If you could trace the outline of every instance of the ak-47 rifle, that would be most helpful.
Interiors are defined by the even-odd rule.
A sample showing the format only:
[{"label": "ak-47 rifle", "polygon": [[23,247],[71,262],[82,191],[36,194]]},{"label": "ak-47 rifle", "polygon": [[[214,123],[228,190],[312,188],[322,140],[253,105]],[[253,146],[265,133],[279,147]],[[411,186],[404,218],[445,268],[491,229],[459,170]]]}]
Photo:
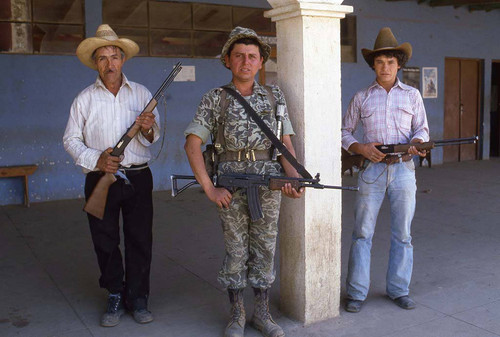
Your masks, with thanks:
[{"label": "ak-47 rifle", "polygon": [[[102,220],[103,219],[109,187],[116,181],[115,175],[110,173],[105,173],[99,180],[87,201],[84,207],[84,211]],[[168,87],[182,68],[181,62],[178,62],[157,91],[153,97],[141,113],[152,112],[158,104],[158,101],[163,93]],[[113,149],[110,155],[117,157],[122,155],[126,147],[137,134],[140,130],[140,126],[134,122],[121,138]]]},{"label": "ak-47 rifle", "polygon": [[406,153],[411,146],[415,146],[417,150],[421,151],[425,150],[428,151],[436,147],[454,145],[472,144],[477,142],[479,138],[478,136],[472,136],[474,137],[452,139],[440,140],[436,141],[432,141],[421,143],[398,144],[388,145],[379,145],[375,147],[382,153]]},{"label": "ak-47 rifle", "polygon": [[[358,187],[348,187],[325,185],[319,184],[319,172],[313,179],[297,178],[282,176],[247,174],[222,174],[217,176],[216,187],[224,187],[231,191],[237,188],[245,188],[247,191],[249,210],[252,221],[255,221],[263,217],[262,209],[259,201],[258,186],[266,186],[272,190],[280,190],[285,184],[289,183],[298,191],[303,187],[309,187],[317,189],[337,189],[354,191],[358,191]],[[197,183],[194,176],[178,175],[171,175],[172,192],[172,196],[175,197],[189,187]],[[177,180],[192,180],[183,187],[179,189],[177,185]]]}]

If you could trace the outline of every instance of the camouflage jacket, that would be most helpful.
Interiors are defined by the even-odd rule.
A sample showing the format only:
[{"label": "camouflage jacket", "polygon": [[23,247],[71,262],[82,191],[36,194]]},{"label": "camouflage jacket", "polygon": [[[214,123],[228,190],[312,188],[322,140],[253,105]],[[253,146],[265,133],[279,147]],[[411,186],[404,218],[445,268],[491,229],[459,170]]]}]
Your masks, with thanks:
[{"label": "camouflage jacket", "polygon": [[[224,125],[225,151],[256,150],[264,150],[272,148],[271,142],[260,128],[246,112],[244,108],[235,98],[227,94],[228,106],[224,116]],[[218,122],[221,112],[221,88],[214,88],[204,95],[198,107],[196,114],[184,133],[186,137],[190,134],[197,135],[205,144],[210,138],[215,139],[217,132]],[[267,91],[264,86],[254,82],[253,94],[245,98],[271,130],[276,133],[277,125],[275,110],[267,97]],[[227,162],[219,165],[219,171],[226,172],[279,174],[281,170],[279,163],[268,161],[260,161],[258,162]],[[283,126],[283,135],[295,135],[290,121],[283,92],[276,86],[272,86],[272,90],[276,102],[285,103],[285,112]],[[236,90],[234,84],[230,83],[230,87]]]}]

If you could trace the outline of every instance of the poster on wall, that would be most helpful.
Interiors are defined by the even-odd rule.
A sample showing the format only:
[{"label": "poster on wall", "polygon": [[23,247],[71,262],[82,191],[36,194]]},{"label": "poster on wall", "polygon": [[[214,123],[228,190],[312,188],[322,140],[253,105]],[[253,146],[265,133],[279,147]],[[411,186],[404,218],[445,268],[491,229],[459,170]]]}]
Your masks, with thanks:
[{"label": "poster on wall", "polygon": [[418,90],[420,90],[420,68],[418,67],[405,67],[401,70],[403,70],[403,78],[402,82],[417,89]]},{"label": "poster on wall", "polygon": [[437,98],[437,67],[423,67],[422,70],[422,82],[423,98]]}]

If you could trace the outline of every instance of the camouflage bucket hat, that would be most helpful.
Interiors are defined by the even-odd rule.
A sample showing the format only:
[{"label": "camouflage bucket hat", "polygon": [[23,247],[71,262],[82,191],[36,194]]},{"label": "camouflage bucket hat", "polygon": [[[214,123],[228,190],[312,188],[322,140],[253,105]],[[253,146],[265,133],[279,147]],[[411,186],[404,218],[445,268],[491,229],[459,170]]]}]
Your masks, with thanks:
[{"label": "camouflage bucket hat", "polygon": [[271,47],[259,38],[259,37],[254,30],[247,28],[239,27],[235,27],[231,32],[228,39],[223,47],[222,52],[220,58],[221,62],[226,66],[225,61],[225,57],[229,49],[234,42],[240,39],[245,38],[249,38],[254,40],[260,45],[263,52],[263,63],[265,63],[268,59],[271,51]]}]

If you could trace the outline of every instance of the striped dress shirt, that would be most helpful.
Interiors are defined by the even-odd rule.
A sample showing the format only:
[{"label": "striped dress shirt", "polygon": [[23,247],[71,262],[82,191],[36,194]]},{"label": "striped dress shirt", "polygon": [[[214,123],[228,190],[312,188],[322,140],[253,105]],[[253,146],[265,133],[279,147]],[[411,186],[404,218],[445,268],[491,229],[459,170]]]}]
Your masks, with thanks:
[{"label": "striped dress shirt", "polygon": [[356,93],[349,105],[347,112],[343,118],[342,129],[342,147],[347,150],[350,146],[358,141],[353,135],[360,121],[362,125],[363,135],[363,143],[378,142],[384,144],[405,144],[416,138],[429,141],[429,131],[424,104],[421,96],[418,90],[403,83],[397,79],[389,93],[375,81],[367,88]]},{"label": "striped dress shirt", "polygon": [[[70,154],[77,164],[82,167],[84,173],[97,170],[96,165],[101,153],[109,147],[113,148],[142,111],[152,97],[150,91],[145,87],[137,83],[129,81],[123,73],[122,86],[115,97],[108,89],[107,90],[99,76],[94,83],[83,90],[74,100],[70,110],[70,115],[63,138],[64,149]],[[147,163],[151,158],[149,147],[151,143],[139,132],[131,141],[125,149],[121,165],[125,167]],[[154,109],[155,119],[153,144],[159,137],[159,113]]]}]

